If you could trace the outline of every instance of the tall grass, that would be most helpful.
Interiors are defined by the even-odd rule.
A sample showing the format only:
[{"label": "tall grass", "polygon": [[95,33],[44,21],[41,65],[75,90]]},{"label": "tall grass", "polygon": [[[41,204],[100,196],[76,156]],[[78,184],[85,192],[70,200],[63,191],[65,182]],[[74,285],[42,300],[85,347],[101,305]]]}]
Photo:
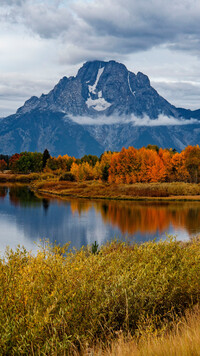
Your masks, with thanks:
[{"label": "tall grass", "polygon": [[[83,355],[104,356],[171,356],[200,356],[200,309],[198,305],[192,312],[187,312],[185,317],[181,319],[178,323],[174,324],[174,329],[161,337],[146,335],[139,341],[132,337],[124,337],[123,335],[119,335],[118,340],[111,342],[109,346],[105,349],[101,344],[97,347],[85,349],[82,352]],[[78,351],[76,354],[81,355]]]},{"label": "tall grass", "polygon": [[61,247],[45,245],[40,248],[36,256],[19,247],[15,252],[8,249],[4,257],[0,262],[0,348],[2,354],[9,355],[37,354],[44,355],[68,354],[73,350],[91,346],[98,342],[105,344],[110,340],[115,339],[120,331],[124,336],[131,335],[140,340],[144,335],[153,335],[158,337],[173,329],[174,322],[180,320],[186,310],[199,302],[200,294],[200,243],[198,239],[188,243],[178,243],[172,239],[167,241],[157,243],[153,242],[130,246],[120,242],[113,242],[102,247],[98,253],[93,254],[91,248],[84,248],[78,251],[68,251],[68,246]]}]

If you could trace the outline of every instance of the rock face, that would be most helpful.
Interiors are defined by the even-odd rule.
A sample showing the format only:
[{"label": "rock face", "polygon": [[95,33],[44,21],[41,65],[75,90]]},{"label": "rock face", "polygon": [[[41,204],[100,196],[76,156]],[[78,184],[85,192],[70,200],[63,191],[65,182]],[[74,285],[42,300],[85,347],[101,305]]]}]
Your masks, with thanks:
[{"label": "rock face", "polygon": [[[78,72],[76,77],[63,77],[55,87],[46,95],[42,94],[40,98],[34,96],[25,102],[24,106],[18,109],[15,114],[0,121],[0,153],[9,154],[24,151],[42,151],[47,147],[52,155],[67,154],[79,157],[85,154],[95,154],[99,155],[106,150],[119,150],[123,147],[133,146],[138,147],[149,144],[156,144],[163,147],[171,147],[179,150],[190,144],[198,144],[200,137],[200,126],[198,121],[200,117],[200,109],[194,112],[184,109],[178,109],[162,98],[150,84],[149,78],[141,72],[135,74],[131,72],[122,64],[112,61],[107,62],[99,61],[92,61],[84,64]],[[178,124],[165,126],[162,122],[162,117],[169,117],[168,122],[175,118]],[[150,123],[159,118],[161,124],[156,126]],[[141,127],[143,117],[148,118],[148,123]],[[188,125],[181,125],[182,118],[188,121]],[[132,116],[137,118],[137,124],[131,120]],[[195,118],[194,124],[189,123],[190,118]]]}]

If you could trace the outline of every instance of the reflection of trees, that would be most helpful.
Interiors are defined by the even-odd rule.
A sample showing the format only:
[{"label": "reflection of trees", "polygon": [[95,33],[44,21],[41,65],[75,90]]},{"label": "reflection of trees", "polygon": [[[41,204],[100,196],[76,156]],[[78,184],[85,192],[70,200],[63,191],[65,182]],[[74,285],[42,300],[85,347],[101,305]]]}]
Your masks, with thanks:
[{"label": "reflection of trees", "polygon": [[77,212],[78,212],[80,216],[82,214],[80,213],[87,212],[92,208],[93,204],[91,201],[87,200],[71,200],[70,203],[72,214],[76,213]]},{"label": "reflection of trees", "polygon": [[158,231],[162,233],[168,230],[171,224],[175,228],[183,228],[187,230],[189,234],[194,233],[200,233],[200,203],[188,202],[172,202],[154,203],[132,202],[117,202],[109,201],[94,202],[77,200],[75,201],[71,201],[71,208],[73,212],[79,211],[79,214],[90,210],[93,205],[95,210],[101,213],[104,223],[110,223],[119,228],[123,234],[135,234],[136,232],[145,233],[155,233]]},{"label": "reflection of trees", "polygon": [[37,206],[42,204],[42,200],[41,200],[35,196],[33,192],[26,186],[11,186],[9,190],[10,201],[13,205],[18,206],[16,205],[27,206]]},{"label": "reflection of trees", "polygon": [[47,212],[49,207],[49,200],[45,198],[43,198],[42,201],[43,207],[45,212]]},{"label": "reflection of trees", "polygon": [[4,186],[1,186],[0,189],[0,198],[3,199],[4,199],[7,194],[8,190],[8,188]]}]

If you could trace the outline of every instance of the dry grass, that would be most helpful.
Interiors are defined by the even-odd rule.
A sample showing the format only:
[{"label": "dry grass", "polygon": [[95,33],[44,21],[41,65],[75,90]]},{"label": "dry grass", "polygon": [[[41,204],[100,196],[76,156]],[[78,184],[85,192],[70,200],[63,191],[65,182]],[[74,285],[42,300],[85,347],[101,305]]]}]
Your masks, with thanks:
[{"label": "dry grass", "polygon": [[111,184],[92,181],[82,183],[72,182],[64,182],[53,180],[44,180],[42,181],[34,182],[33,188],[41,193],[63,196],[79,197],[83,198],[120,199],[128,200],[143,199],[168,199],[166,200],[174,199],[179,200],[183,199],[200,200],[200,184],[184,183],[148,183],[124,184]]},{"label": "dry grass", "polygon": [[0,181],[1,183],[14,182],[25,183],[29,183],[33,181],[37,181],[49,179],[53,179],[54,176],[51,174],[43,173],[39,173],[21,174],[16,174],[10,173],[10,171],[6,172],[8,173],[0,173]]},{"label": "dry grass", "polygon": [[153,335],[144,334],[142,338],[139,340],[130,336],[125,338],[122,333],[119,333],[118,341],[112,341],[106,349],[105,346],[100,345],[93,348],[86,348],[82,350],[82,352],[75,351],[73,355],[98,356],[200,356],[200,308],[197,304],[191,313],[191,311],[186,312],[186,316],[179,321],[178,323],[174,324],[174,329],[169,333],[160,337]]}]

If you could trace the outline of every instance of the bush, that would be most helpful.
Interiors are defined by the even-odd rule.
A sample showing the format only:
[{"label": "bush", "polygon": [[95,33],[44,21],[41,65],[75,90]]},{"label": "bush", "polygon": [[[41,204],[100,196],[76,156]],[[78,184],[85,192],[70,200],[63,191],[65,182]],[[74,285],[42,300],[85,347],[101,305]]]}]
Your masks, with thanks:
[{"label": "bush", "polygon": [[62,181],[71,181],[71,182],[75,181],[75,177],[72,173],[68,172],[65,173],[61,176],[60,176],[59,180]]},{"label": "bush", "polygon": [[140,335],[146,329],[152,332],[157,329],[158,333],[167,328],[184,313],[186,309],[199,301],[200,297],[200,244],[198,240],[190,243],[179,243],[175,241],[151,242],[140,245],[129,246],[123,243],[114,242],[103,247],[96,254],[92,253],[91,247],[83,249],[74,253],[67,252],[67,247],[49,246],[40,249],[37,255],[33,256],[24,249],[8,250],[5,259],[0,261],[0,349],[3,355],[44,354],[63,354],[74,345],[87,344],[91,346],[96,340],[105,341],[117,334],[118,330],[135,335]]}]

